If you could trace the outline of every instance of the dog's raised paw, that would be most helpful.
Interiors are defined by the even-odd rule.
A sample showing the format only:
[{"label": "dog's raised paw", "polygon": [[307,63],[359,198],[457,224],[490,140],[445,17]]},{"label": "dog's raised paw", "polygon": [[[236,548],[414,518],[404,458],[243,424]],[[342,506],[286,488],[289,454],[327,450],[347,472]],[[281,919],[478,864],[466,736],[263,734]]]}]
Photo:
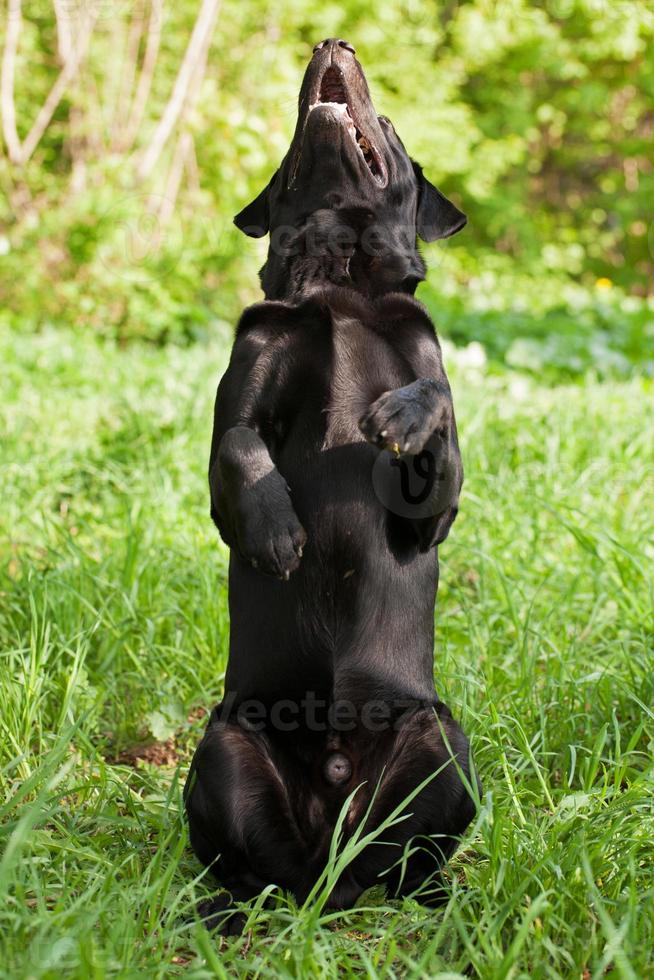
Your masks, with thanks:
[{"label": "dog's raised paw", "polygon": [[[439,384],[428,379],[421,379],[407,386],[385,392],[371,404],[368,410],[359,420],[359,428],[368,441],[379,447],[397,453],[418,454],[423,450],[435,427],[441,420],[438,416],[447,414],[447,401],[442,397]],[[439,404],[443,404],[444,411],[439,412]]]},{"label": "dog's raised paw", "polygon": [[251,521],[242,534],[239,549],[243,557],[257,571],[277,578],[282,581],[288,581],[292,573],[298,569],[303,555],[307,539],[305,531],[292,511],[267,520]]}]

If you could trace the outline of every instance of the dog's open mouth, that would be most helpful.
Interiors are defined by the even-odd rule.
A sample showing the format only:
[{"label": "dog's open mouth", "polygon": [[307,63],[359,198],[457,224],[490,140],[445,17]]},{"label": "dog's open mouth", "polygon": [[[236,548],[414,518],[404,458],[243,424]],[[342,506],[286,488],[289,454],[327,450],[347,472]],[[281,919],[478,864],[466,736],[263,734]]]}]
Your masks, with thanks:
[{"label": "dog's open mouth", "polygon": [[342,72],[336,67],[330,65],[324,73],[321,80],[317,99],[309,106],[309,113],[321,105],[328,106],[338,114],[350,137],[353,141],[372,175],[379,184],[384,185],[386,180],[385,170],[380,153],[372,142],[359,126],[355,110],[348,98],[346,87]]}]

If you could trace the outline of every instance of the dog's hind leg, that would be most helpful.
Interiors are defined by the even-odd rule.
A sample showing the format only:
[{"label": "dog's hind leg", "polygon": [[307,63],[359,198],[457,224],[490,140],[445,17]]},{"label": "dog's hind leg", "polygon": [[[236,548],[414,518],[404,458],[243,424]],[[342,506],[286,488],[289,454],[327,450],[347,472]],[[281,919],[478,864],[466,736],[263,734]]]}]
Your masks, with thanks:
[{"label": "dog's hind leg", "polygon": [[[431,896],[422,900],[431,905],[440,899],[439,879],[441,866],[455,850],[459,838],[475,815],[474,788],[478,779],[470,764],[468,740],[444,704],[439,703],[434,707],[418,707],[401,718],[386,733],[365,740],[356,779],[366,779],[365,791],[354,803],[348,822],[351,826],[364,816],[369,800],[375,794],[364,827],[365,833],[379,826],[399,807],[401,820],[381,832],[377,840],[363,851],[348,868],[349,875],[364,889],[376,884],[386,884],[390,894],[396,896],[409,895],[426,884],[431,890]],[[338,885],[333,900],[338,905]],[[413,797],[403,808],[403,803],[413,793]]]},{"label": "dog's hind leg", "polygon": [[[266,735],[245,730],[232,721],[210,725],[194,756],[184,793],[192,847],[200,861],[208,867],[236,901],[250,900],[272,882],[302,897],[313,882],[315,858],[312,846],[310,820],[300,827],[298,821],[298,799],[292,799],[287,783],[288,773],[281,773],[272,745]],[[200,907],[200,914],[213,927],[225,922],[228,930],[230,901],[225,895],[220,895]]]}]

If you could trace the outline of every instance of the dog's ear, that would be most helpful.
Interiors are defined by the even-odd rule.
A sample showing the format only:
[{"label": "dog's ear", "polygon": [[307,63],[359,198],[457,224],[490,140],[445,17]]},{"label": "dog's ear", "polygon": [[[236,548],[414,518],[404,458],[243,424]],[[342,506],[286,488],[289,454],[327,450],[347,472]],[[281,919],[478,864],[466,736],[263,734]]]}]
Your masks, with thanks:
[{"label": "dog's ear", "polygon": [[429,242],[450,237],[462,229],[467,221],[467,217],[432,184],[425,177],[420,165],[413,161],[412,162],[418,185],[418,204],[416,220],[417,235],[424,241]]},{"label": "dog's ear", "polygon": [[269,193],[277,176],[276,172],[268,184],[255,199],[238,213],[233,220],[236,226],[247,235],[254,238],[260,238],[268,234],[270,221],[269,206]]}]

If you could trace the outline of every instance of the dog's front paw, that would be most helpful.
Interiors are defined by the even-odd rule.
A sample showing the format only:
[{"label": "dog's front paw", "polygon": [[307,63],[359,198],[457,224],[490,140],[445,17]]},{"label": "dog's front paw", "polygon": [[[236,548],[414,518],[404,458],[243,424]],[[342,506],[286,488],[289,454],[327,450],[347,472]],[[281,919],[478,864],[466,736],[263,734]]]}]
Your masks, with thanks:
[{"label": "dog's front paw", "polygon": [[243,493],[239,502],[236,529],[238,550],[243,558],[259,571],[286,581],[299,565],[307,539],[307,535],[293,508],[288,491],[279,474],[275,473],[282,484],[268,484],[263,480]]},{"label": "dog's front paw", "polygon": [[436,428],[443,424],[448,414],[449,400],[438,383],[430,379],[421,379],[409,385],[385,392],[374,402],[359,421],[359,427],[368,441],[381,448],[400,453],[418,454],[423,450],[428,440]]},{"label": "dog's front paw", "polygon": [[299,566],[307,538],[305,531],[292,511],[286,515],[281,515],[273,521],[258,525],[255,530],[251,525],[244,537],[239,549],[246,560],[250,561],[252,567],[264,573],[286,581]]}]

